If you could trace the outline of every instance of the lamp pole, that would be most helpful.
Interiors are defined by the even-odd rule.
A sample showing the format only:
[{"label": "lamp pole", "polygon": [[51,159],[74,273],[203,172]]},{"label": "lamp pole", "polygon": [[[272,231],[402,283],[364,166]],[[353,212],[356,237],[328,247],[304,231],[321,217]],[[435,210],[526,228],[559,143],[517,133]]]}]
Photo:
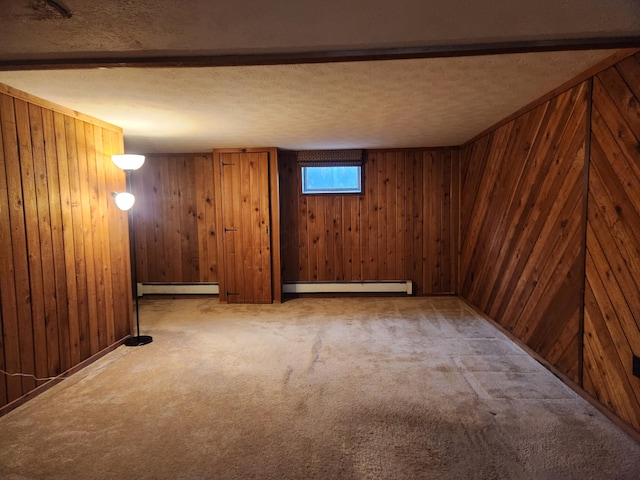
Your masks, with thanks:
[{"label": "lamp pole", "polygon": [[[136,336],[132,336],[126,339],[124,343],[127,346],[141,346],[152,342],[153,340],[152,336],[144,335],[140,335],[139,312],[138,284],[137,281],[137,266],[135,233],[134,214],[134,209],[132,208],[128,210],[129,218],[130,246],[131,253],[133,290],[135,301],[136,327]],[[126,176],[127,192],[131,194],[131,178],[132,170],[126,170]]]},{"label": "lamp pole", "polygon": [[135,201],[135,197],[131,192],[131,176],[133,171],[141,167],[144,163],[145,157],[141,155],[132,155],[125,154],[121,155],[113,155],[112,160],[118,167],[125,171],[126,175],[126,193],[113,193],[117,206],[122,210],[128,210],[129,219],[130,256],[133,287],[133,292],[135,299],[136,329],[136,335],[128,337],[123,343],[128,346],[141,346],[153,342],[153,337],[146,335],[140,335],[139,310],[136,249],[134,215],[132,207]]}]

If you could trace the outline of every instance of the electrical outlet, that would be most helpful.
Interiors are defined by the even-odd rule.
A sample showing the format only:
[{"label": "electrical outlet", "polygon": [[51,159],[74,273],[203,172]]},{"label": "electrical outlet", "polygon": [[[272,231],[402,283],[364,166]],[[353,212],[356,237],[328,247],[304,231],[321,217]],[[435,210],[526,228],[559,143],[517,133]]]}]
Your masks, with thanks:
[{"label": "electrical outlet", "polygon": [[640,378],[640,357],[633,355],[633,368],[632,366],[633,375],[639,378]]}]

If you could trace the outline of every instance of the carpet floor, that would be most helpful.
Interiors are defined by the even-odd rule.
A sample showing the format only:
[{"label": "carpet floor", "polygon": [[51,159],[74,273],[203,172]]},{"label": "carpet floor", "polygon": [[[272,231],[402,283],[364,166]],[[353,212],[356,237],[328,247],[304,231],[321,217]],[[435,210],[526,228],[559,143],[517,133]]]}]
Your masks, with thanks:
[{"label": "carpet floor", "polygon": [[279,305],[220,305],[216,298],[144,298],[141,303],[142,333],[154,336],[154,343],[141,347],[121,347],[0,419],[0,479],[401,479],[640,479],[640,445],[557,379],[510,340],[456,298],[370,298],[294,299]]}]

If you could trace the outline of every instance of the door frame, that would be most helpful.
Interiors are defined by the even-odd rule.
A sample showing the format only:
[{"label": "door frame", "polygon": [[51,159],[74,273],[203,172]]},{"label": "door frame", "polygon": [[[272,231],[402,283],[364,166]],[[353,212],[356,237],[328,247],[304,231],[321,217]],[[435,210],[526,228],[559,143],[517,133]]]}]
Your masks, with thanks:
[{"label": "door frame", "polygon": [[277,148],[273,147],[263,148],[233,148],[213,149],[214,183],[215,187],[214,192],[216,215],[216,229],[219,273],[218,277],[219,287],[219,298],[221,303],[228,303],[226,292],[224,244],[223,234],[224,228],[222,210],[222,186],[221,155],[231,153],[261,153],[266,152],[268,156],[269,211],[270,244],[271,262],[272,302],[279,304],[282,300],[282,286],[280,240],[279,183]]}]

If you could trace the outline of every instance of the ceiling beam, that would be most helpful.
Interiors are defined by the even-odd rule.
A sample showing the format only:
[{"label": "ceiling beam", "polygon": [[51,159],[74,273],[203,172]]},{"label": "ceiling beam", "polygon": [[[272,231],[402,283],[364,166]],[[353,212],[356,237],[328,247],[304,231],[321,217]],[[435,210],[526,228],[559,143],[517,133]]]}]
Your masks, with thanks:
[{"label": "ceiling beam", "polygon": [[472,56],[510,54],[555,51],[640,48],[640,36],[624,37],[548,40],[444,45],[412,47],[297,52],[221,55],[154,54],[130,52],[106,52],[90,53],[85,57],[10,59],[0,60],[0,71],[32,70],[114,68],[127,67],[147,68],[241,66],[299,64],[368,61]]}]

